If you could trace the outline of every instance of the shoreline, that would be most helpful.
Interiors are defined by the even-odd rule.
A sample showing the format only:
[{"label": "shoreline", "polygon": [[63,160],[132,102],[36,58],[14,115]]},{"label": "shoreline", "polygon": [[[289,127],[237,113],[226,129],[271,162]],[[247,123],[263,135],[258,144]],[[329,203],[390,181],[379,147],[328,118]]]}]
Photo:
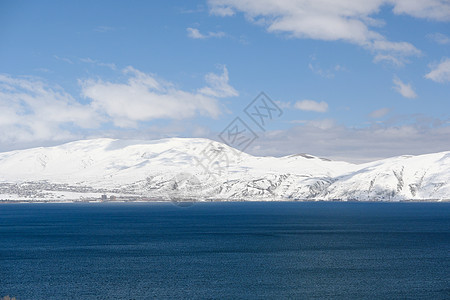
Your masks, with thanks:
[{"label": "shoreline", "polygon": [[190,203],[194,204],[201,203],[225,203],[234,202],[257,203],[313,203],[317,202],[324,203],[322,202],[339,203],[450,203],[450,199],[418,199],[396,200],[395,201],[389,200],[331,200],[315,199],[293,200],[251,200],[229,199],[218,199],[189,201],[184,199],[175,201],[169,200],[160,200],[156,199],[146,200],[138,199],[136,200],[120,200],[112,201],[90,200],[86,200],[82,201],[78,200],[6,200],[0,200],[0,205],[3,204],[117,204],[148,203],[170,203],[176,205],[179,203],[184,204]]}]

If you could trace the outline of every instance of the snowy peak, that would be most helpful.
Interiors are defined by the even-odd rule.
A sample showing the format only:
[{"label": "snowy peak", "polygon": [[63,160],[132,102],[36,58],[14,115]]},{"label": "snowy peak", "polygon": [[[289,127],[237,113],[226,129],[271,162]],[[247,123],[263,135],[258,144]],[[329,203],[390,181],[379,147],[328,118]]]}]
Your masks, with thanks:
[{"label": "snowy peak", "polygon": [[330,159],[317,157],[306,153],[298,153],[300,154],[295,154],[287,156],[285,157],[288,158],[295,158],[300,157],[308,159],[320,159],[324,161],[331,161]]},{"label": "snowy peak", "polygon": [[194,138],[171,138],[151,141],[99,139],[77,141],[54,147],[45,147],[0,153],[0,199],[20,199],[25,200],[66,199],[76,200],[87,196],[98,197],[99,193],[112,193],[119,197],[170,198],[177,197],[181,198],[255,200],[376,200],[390,201],[411,200],[445,200],[450,198],[450,152],[445,152],[415,156],[400,156],[360,165],[320,158],[309,154],[298,154],[281,157],[256,157],[241,152],[224,144],[206,139]]}]

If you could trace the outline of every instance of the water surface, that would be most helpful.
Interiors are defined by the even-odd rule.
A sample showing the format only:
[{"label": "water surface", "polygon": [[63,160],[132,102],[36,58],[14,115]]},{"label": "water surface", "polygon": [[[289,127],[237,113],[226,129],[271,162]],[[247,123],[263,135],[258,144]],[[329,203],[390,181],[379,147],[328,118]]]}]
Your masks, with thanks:
[{"label": "water surface", "polygon": [[415,298],[450,299],[450,203],[302,203],[298,202],[242,203],[204,203],[185,208],[162,203],[106,204],[0,204],[0,296],[10,295],[23,299],[115,299],[224,298],[231,299],[254,298]]}]

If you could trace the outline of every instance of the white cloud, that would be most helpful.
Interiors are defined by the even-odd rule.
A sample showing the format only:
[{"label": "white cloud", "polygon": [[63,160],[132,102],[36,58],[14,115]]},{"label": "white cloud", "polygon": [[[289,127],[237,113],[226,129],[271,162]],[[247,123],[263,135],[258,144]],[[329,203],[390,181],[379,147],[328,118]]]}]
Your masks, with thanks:
[{"label": "white cloud", "polygon": [[418,96],[417,95],[411,85],[410,83],[406,84],[399,79],[400,78],[395,77],[393,80],[394,86],[393,88],[404,97],[407,98],[415,98]]},{"label": "white cloud", "polygon": [[385,2],[390,2],[394,5],[393,12],[397,14],[405,14],[413,16],[418,18],[422,18],[440,21],[450,21],[450,2],[447,0],[389,0]]},{"label": "white cloud", "polygon": [[195,39],[199,39],[216,38],[220,38],[225,36],[226,34],[223,32],[209,32],[206,34],[202,34],[198,29],[189,27],[189,28],[186,29],[188,36],[189,37]]},{"label": "white cloud", "polygon": [[201,94],[219,98],[232,97],[237,96],[240,94],[228,83],[229,79],[228,72],[226,66],[222,66],[222,74],[220,75],[214,73],[210,73],[205,76],[205,79],[208,84],[208,86],[201,88],[199,91]]},{"label": "white cloud", "polygon": [[195,39],[202,39],[206,38],[206,36],[200,33],[198,29],[194,28],[188,28],[186,29],[188,33],[188,35],[189,37]]},{"label": "white cloud", "polygon": [[443,45],[448,44],[450,44],[450,37],[441,33],[434,33],[432,34],[428,34],[427,37],[439,44]]},{"label": "white cloud", "polygon": [[104,112],[117,127],[136,127],[138,122],[159,119],[183,119],[201,115],[216,118],[220,113],[219,103],[216,98],[234,96],[238,95],[237,91],[228,84],[228,71],[224,66],[222,75],[212,74],[206,74],[206,80],[209,85],[194,92],[189,92],[176,88],[173,84],[160,80],[153,75],[144,73],[129,66],[123,72],[129,75],[127,83],[115,83],[89,79],[81,82],[83,96],[92,100],[92,105],[96,110]]},{"label": "white cloud", "polygon": [[382,108],[371,112],[369,115],[370,118],[377,119],[381,118],[387,115],[390,111],[390,109],[388,108]]},{"label": "white cloud", "polygon": [[[186,129],[186,123],[181,123],[183,119],[201,115],[215,118],[222,112],[218,98],[237,96],[238,92],[230,85],[227,68],[222,65],[222,72],[218,74],[209,73],[205,76],[206,86],[190,92],[179,89],[173,84],[160,79],[153,75],[141,72],[131,67],[122,70],[127,77],[127,81],[122,83],[111,82],[98,79],[79,80],[83,96],[89,100],[82,103],[78,101],[58,86],[51,86],[42,79],[33,77],[15,77],[0,73],[0,147],[2,151],[41,145],[52,145],[56,143],[95,135],[122,136],[121,128],[137,126],[138,122],[163,118],[167,119],[165,123],[179,123],[176,128],[172,126],[167,127],[166,133],[161,131],[164,125],[154,129],[153,137],[174,136],[174,131],[181,132]],[[148,124],[140,124],[139,129],[135,130],[136,136],[148,134],[142,128],[149,129]],[[194,130],[196,134],[202,133],[198,127]],[[107,124],[107,129],[102,126]],[[115,125],[110,127],[108,123]]]},{"label": "white cloud", "polygon": [[382,54],[377,54],[372,61],[376,63],[385,62],[391,63],[393,65],[398,66],[402,66],[407,62],[408,62],[405,58],[387,54],[386,55]]},{"label": "white cloud", "polygon": [[0,75],[0,143],[11,144],[39,141],[65,140],[74,136],[77,128],[95,128],[103,121],[90,105],[85,105],[78,103],[75,99],[60,88],[56,86],[52,87],[39,79],[30,77],[13,77],[6,75]]},{"label": "white cloud", "polygon": [[292,37],[299,38],[306,38],[329,41],[343,40],[360,46],[373,51],[377,56],[376,61],[388,60],[399,65],[408,61],[404,58],[408,56],[416,56],[421,54],[420,50],[410,43],[402,41],[390,41],[373,28],[383,26],[384,21],[372,18],[384,7],[390,6],[395,14],[404,14],[415,17],[443,21],[450,20],[450,3],[446,0],[368,0],[364,1],[342,0],[283,0],[209,0],[210,13],[221,16],[230,16],[238,12],[244,13],[246,18],[257,24],[265,26],[269,32],[280,33],[285,33]]},{"label": "white cloud", "polygon": [[439,64],[431,65],[432,70],[428,73],[425,76],[425,78],[433,80],[433,81],[441,83],[450,82],[450,58],[443,58]]},{"label": "white cloud", "polygon": [[383,53],[391,53],[391,55],[409,56],[420,55],[421,51],[411,44],[407,42],[392,42],[387,40],[380,35],[374,34],[370,42],[366,45],[369,49],[374,50],[378,52],[380,51]]},{"label": "white cloud", "polygon": [[322,113],[327,111],[328,109],[328,104],[325,102],[324,101],[318,102],[311,100],[303,100],[301,101],[297,101],[294,106],[296,108],[300,110],[307,111],[319,112]]}]

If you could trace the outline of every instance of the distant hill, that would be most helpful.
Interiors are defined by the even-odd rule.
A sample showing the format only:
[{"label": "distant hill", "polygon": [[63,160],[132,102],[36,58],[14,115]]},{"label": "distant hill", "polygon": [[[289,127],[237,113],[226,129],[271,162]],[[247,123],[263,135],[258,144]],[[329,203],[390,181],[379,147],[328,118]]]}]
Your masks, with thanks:
[{"label": "distant hill", "polygon": [[206,139],[190,138],[172,138],[153,141],[138,141],[107,139],[84,140],[53,147],[45,147],[0,153],[0,200],[60,201],[100,199],[103,194],[121,199],[162,200],[184,199],[207,200],[324,200],[388,201],[421,200],[438,201],[450,199],[450,152],[445,152],[415,156],[401,156],[359,165],[338,161],[332,161],[307,154],[292,155],[278,158],[272,157],[256,157],[239,151],[224,144]]}]

